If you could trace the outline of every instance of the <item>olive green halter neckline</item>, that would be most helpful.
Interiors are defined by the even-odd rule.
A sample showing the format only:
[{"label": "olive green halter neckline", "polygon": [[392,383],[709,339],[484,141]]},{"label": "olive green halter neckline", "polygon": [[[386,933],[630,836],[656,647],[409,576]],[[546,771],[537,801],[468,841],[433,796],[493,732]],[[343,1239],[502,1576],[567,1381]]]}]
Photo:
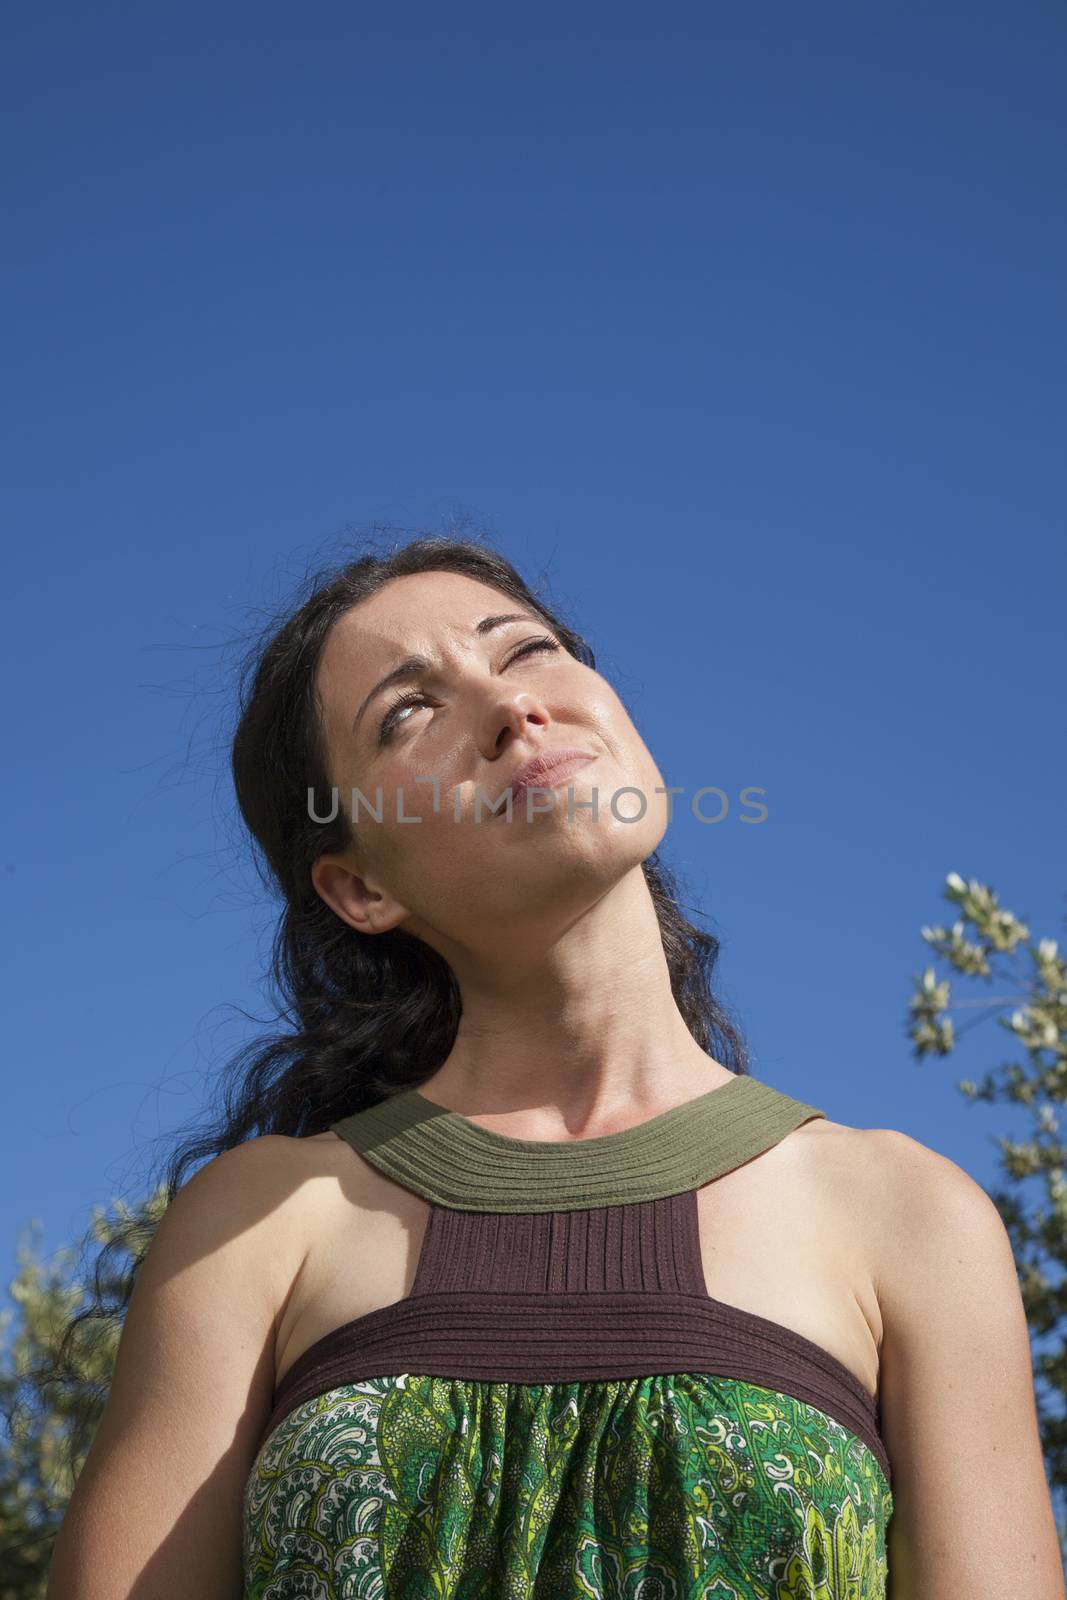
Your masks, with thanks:
[{"label": "olive green halter neckline", "polygon": [[826,1112],[787,1095],[749,1074],[738,1074],[714,1089],[625,1130],[578,1141],[525,1141],[481,1127],[461,1114],[439,1106],[415,1090],[407,1090],[331,1124],[331,1129],[389,1177],[434,1203],[455,1209],[521,1213],[561,1211],[658,1199],[704,1185],[769,1148],[802,1123]]}]

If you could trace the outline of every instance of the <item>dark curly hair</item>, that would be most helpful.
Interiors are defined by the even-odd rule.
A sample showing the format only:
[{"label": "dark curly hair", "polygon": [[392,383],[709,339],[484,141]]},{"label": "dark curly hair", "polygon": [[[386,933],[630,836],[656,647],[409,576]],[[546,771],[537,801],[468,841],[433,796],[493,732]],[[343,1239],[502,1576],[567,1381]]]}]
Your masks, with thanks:
[{"label": "dark curly hair", "polygon": [[[276,1000],[280,1029],[243,1046],[223,1070],[216,1087],[221,1107],[214,1126],[185,1138],[173,1152],[151,1210],[125,1214],[97,1259],[90,1300],[65,1327],[52,1377],[70,1376],[83,1322],[97,1317],[114,1329],[121,1322],[158,1218],[198,1163],[261,1134],[304,1136],[324,1131],[336,1120],[428,1079],[447,1058],[456,1037],[462,1002],[453,973],[441,955],[401,928],[371,936],[357,933],[318,896],[310,872],[316,857],[345,848],[352,822],[341,806],[328,826],[311,819],[306,796],[331,792],[315,679],[325,640],[340,617],[395,578],[434,570],[461,574],[493,588],[545,621],[573,657],[595,669],[593,650],[486,540],[423,533],[305,579],[306,591],[263,628],[241,662],[231,757],[233,785],[261,880],[280,903],[267,982]],[[671,874],[654,853],[641,864],[658,919],[674,999],[696,1043],[735,1074],[750,1071],[742,1033],[710,988],[720,942],[685,916]],[[79,1407],[67,1408],[73,1482],[106,1397],[106,1386]],[[124,1248],[132,1264],[123,1273],[112,1270],[108,1258]]]}]

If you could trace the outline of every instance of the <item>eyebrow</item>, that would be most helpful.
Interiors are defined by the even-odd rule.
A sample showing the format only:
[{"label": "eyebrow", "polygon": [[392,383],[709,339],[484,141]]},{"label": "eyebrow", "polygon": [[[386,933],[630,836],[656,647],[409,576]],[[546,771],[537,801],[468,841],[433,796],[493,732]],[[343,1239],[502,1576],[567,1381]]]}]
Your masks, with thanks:
[{"label": "eyebrow", "polygon": [[[370,702],[392,684],[401,681],[408,681],[433,669],[433,664],[426,656],[412,655],[402,661],[374,685],[361,704],[351,725],[351,731],[355,732]],[[506,613],[484,617],[476,624],[472,631],[475,636],[483,636],[508,623],[519,621],[537,622],[541,620],[528,613]]]}]

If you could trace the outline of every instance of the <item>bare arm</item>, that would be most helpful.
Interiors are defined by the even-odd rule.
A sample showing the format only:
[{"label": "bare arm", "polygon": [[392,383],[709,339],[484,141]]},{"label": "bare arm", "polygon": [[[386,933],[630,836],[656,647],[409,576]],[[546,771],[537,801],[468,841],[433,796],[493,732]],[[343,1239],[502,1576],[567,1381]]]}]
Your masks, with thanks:
[{"label": "bare arm", "polygon": [[59,1532],[49,1572],[47,1600],[239,1600],[241,1587],[241,1513],[243,1489],[273,1397],[275,1323],[296,1271],[299,1236],[288,1199],[293,1190],[292,1140],[266,1135],[224,1153],[202,1167],[179,1191],[161,1221],[135,1283],[123,1330],[107,1404]]},{"label": "bare arm", "polygon": [[1065,1600],[1062,1562],[1039,1440],[1029,1337],[1010,1240],[998,1211],[981,1186],[955,1164],[898,1131],[872,1130],[880,1151],[875,1165],[883,1191],[875,1286],[884,1326],[881,1380],[882,1427],[894,1472],[894,1507],[888,1538],[889,1600],[1001,1600],[1007,1594],[1033,1600]]}]

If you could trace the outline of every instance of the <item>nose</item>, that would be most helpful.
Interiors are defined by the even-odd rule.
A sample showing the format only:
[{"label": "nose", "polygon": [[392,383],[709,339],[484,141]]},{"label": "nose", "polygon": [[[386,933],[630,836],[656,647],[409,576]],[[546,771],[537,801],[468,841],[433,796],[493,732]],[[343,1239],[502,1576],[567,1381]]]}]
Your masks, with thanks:
[{"label": "nose", "polygon": [[531,726],[547,728],[550,718],[546,709],[536,696],[525,690],[517,690],[505,694],[500,698],[490,714],[489,731],[491,736],[489,756],[500,755],[514,739],[524,737]]}]

